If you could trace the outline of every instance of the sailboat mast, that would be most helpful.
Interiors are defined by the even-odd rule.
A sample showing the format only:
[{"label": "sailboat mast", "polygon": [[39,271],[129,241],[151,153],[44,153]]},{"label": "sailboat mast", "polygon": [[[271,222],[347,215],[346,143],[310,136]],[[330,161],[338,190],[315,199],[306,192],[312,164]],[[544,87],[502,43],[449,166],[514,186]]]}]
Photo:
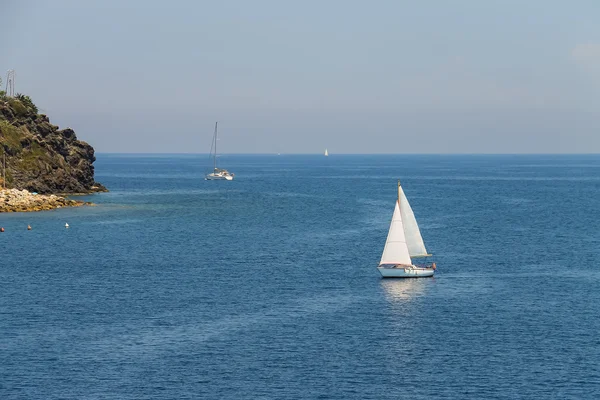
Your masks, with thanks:
[{"label": "sailboat mast", "polygon": [[217,168],[217,163],[216,159],[217,155],[217,138],[218,120],[215,124],[214,141],[214,151],[215,149],[214,156],[214,170],[218,169]]},{"label": "sailboat mast", "polygon": [[[399,179],[397,183],[398,185],[398,208],[400,212],[400,217],[402,220],[402,214],[401,197],[400,193],[401,187],[400,181]],[[406,238],[406,232],[404,224],[404,222],[403,220],[402,229],[403,231]],[[408,251],[409,254],[409,259],[411,259],[411,263],[412,265],[412,260],[410,257],[410,251]],[[407,249],[408,250],[408,246]]]}]

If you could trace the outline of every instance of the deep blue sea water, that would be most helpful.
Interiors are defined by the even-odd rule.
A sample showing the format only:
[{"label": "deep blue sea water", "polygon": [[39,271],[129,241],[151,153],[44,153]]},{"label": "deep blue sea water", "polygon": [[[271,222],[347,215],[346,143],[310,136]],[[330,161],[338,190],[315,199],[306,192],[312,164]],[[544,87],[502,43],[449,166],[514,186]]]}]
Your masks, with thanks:
[{"label": "deep blue sea water", "polygon": [[[566,399],[600,399],[600,156],[241,156],[223,156],[220,163],[237,174],[234,182],[203,181],[206,156],[178,155],[100,155],[96,164],[96,178],[112,191],[88,197],[98,206],[37,213],[0,214],[0,225],[7,230],[0,235],[0,399]],[[416,280],[382,280],[375,268],[381,255],[395,199],[397,179],[401,179],[429,249],[438,265],[436,277]]]}]

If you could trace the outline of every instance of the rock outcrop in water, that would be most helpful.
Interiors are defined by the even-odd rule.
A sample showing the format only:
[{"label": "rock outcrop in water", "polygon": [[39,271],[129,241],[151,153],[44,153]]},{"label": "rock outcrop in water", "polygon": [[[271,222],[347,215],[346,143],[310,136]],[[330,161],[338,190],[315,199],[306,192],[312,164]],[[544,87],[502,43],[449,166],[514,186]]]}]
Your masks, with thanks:
[{"label": "rock outcrop in water", "polygon": [[[94,181],[94,165],[95,157],[93,147],[84,141],[78,140],[73,130],[69,128],[63,129],[51,124],[47,116],[40,113],[28,96],[18,95],[14,98],[6,96],[0,91],[0,172],[2,172],[2,154],[6,154],[6,187],[47,194],[54,193],[87,193],[107,191],[106,187]],[[3,181],[0,173],[0,189]]]},{"label": "rock outcrop in water", "polygon": [[26,190],[10,189],[0,189],[0,212],[15,212],[38,211],[48,210],[58,208],[79,206],[90,203],[68,199],[60,196],[52,195],[44,195],[31,193]]}]

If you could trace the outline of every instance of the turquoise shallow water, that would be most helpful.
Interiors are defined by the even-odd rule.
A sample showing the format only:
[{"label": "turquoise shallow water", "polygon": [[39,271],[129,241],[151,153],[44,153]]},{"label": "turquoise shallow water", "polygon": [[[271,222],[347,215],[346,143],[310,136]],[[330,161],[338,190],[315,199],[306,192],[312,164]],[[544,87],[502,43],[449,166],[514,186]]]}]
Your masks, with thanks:
[{"label": "turquoise shallow water", "polygon": [[[206,156],[100,155],[97,162],[97,179],[112,191],[88,197],[99,206],[37,213],[0,215],[0,283],[0,399],[188,399],[203,398],[440,399],[473,398],[507,399],[600,398],[600,156],[223,156],[220,162],[237,174],[234,182],[207,182],[202,179]],[[395,198],[395,181],[401,178],[429,250],[434,253],[440,271],[432,280],[381,280],[375,268],[382,251]]]}]

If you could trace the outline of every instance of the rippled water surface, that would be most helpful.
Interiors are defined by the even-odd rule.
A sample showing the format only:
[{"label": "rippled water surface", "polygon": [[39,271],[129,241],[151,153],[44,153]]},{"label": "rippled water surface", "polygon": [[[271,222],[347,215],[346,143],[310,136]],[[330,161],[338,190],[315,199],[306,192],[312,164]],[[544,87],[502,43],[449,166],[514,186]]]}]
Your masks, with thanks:
[{"label": "rippled water surface", "polygon": [[[88,197],[98,206],[27,214],[0,214],[0,285],[0,399],[280,399],[284,398],[349,399],[549,399],[600,399],[600,156],[222,156],[221,163],[237,174],[234,182],[203,181],[206,156],[151,156],[99,155],[96,175],[112,192]],[[432,279],[383,281],[375,268],[381,254],[400,178],[440,272]]]}]

